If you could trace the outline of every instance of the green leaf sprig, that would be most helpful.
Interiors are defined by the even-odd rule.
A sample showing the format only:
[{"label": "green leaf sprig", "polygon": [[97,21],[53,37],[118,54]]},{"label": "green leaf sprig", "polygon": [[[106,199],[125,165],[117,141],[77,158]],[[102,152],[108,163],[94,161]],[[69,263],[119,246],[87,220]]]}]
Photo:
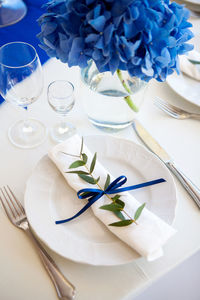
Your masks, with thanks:
[{"label": "green leaf sprig", "polygon": [[[96,178],[94,177],[93,172],[95,168],[97,157],[97,153],[94,154],[92,161],[89,168],[87,164],[88,160],[87,154],[83,153],[83,137],[82,139],[80,153],[79,155],[73,155],[63,152],[62,153],[78,158],[78,160],[74,161],[69,167],[69,169],[76,169],[80,167],[84,167],[86,171],[80,170],[75,170],[65,172],[67,173],[71,173],[76,174],[83,180],[88,183],[93,185],[97,185],[100,190],[105,191],[109,185],[110,183],[110,176],[108,173],[104,186],[104,188],[101,187],[99,183],[100,177]],[[138,207],[138,208],[135,213],[133,219],[125,210],[125,202],[120,199],[120,195],[117,194],[112,197],[110,195],[106,194],[105,194],[107,198],[112,201],[111,202],[98,208],[112,212],[121,220],[116,222],[109,224],[109,226],[122,227],[130,225],[133,223],[137,224],[136,220],[138,220],[145,206],[145,203]]]},{"label": "green leaf sprig", "polygon": [[200,63],[200,61],[197,61],[192,59],[188,59],[189,61],[190,62],[195,65],[199,65]]}]

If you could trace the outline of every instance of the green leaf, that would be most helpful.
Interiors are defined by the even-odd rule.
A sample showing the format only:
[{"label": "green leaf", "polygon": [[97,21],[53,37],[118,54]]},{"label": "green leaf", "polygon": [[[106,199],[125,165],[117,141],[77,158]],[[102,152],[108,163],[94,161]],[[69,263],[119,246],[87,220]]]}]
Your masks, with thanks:
[{"label": "green leaf", "polygon": [[122,210],[125,206],[125,204],[122,200],[118,199],[114,201],[116,202],[115,203],[121,206]]},{"label": "green leaf", "polygon": [[140,216],[144,208],[146,203],[143,204],[139,207],[135,213],[134,218],[134,220],[137,220]]},{"label": "green leaf", "polygon": [[91,192],[85,192],[80,194],[82,195],[80,196],[84,196],[90,193]]},{"label": "green leaf", "polygon": [[108,173],[107,176],[106,181],[104,187],[104,192],[106,190],[110,183],[110,176]]},{"label": "green leaf", "polygon": [[94,179],[90,176],[82,174],[78,174],[79,177],[88,183],[92,184],[96,184],[96,180]]},{"label": "green leaf", "polygon": [[100,175],[96,180],[95,178],[95,181],[97,184],[100,179]]},{"label": "green leaf", "polygon": [[127,226],[133,223],[133,220],[129,219],[128,220],[124,220],[116,222],[109,224],[109,226],[122,227]]},{"label": "green leaf", "polygon": [[79,170],[75,171],[77,170],[73,171],[69,171],[64,173],[71,173],[78,174],[89,175],[89,173],[84,171]]},{"label": "green leaf", "polygon": [[118,195],[115,195],[115,196],[111,198],[114,202],[120,198],[120,195],[116,194]]},{"label": "green leaf", "polygon": [[119,211],[121,210],[121,206],[117,204],[113,203],[106,205],[104,205],[98,208],[105,210],[112,211],[112,212]]},{"label": "green leaf", "polygon": [[96,163],[97,153],[95,153],[90,166],[90,173],[92,173],[94,169]]},{"label": "green leaf", "polygon": [[188,59],[192,64],[197,65],[195,64],[200,64],[200,61],[196,61],[191,59]]},{"label": "green leaf", "polygon": [[83,160],[85,163],[86,164],[88,159],[87,155],[84,153],[82,155]]},{"label": "green leaf", "polygon": [[81,156],[83,149],[83,136],[81,142],[80,157]]},{"label": "green leaf", "polygon": [[74,162],[69,166],[70,170],[72,168],[77,168],[81,166],[85,165],[85,162],[81,160],[78,160]]},{"label": "green leaf", "polygon": [[120,219],[123,220],[125,220],[125,218],[121,211],[116,211],[112,212]]}]

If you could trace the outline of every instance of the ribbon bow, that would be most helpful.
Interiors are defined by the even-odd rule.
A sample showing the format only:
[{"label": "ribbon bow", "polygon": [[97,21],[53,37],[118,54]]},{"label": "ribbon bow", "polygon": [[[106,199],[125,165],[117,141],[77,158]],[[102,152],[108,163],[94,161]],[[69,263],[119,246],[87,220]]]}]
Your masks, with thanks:
[{"label": "ribbon bow", "polygon": [[86,211],[90,206],[104,195],[109,194],[115,194],[120,193],[126,191],[133,190],[148,186],[157,184],[166,181],[162,178],[161,178],[154,180],[135,185],[122,188],[119,188],[124,184],[125,184],[127,180],[126,176],[121,175],[112,182],[109,185],[105,190],[91,188],[87,188],[79,190],[77,193],[78,198],[81,199],[86,199],[87,197],[88,202],[80,211],[73,216],[67,219],[61,220],[55,222],[56,224],[60,224],[71,221],[72,220],[76,218]]}]

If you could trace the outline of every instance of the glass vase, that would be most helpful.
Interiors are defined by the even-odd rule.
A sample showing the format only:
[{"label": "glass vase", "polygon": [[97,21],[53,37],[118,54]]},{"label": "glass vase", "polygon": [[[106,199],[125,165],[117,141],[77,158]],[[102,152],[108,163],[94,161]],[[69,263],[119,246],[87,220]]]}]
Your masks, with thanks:
[{"label": "glass vase", "polygon": [[143,101],[147,83],[136,77],[131,77],[127,71],[121,71],[119,70],[112,75],[111,72],[100,73],[96,67],[95,62],[90,61],[87,67],[81,70],[81,98],[83,107],[91,123],[100,129],[108,131],[115,131],[123,129],[130,125],[133,121],[140,109]]}]

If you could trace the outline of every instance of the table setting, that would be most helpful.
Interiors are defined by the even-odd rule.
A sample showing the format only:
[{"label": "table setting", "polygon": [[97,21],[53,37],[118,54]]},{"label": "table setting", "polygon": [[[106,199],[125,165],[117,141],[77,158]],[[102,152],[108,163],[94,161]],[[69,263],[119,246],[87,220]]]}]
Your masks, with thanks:
[{"label": "table setting", "polygon": [[[130,300],[157,279],[199,250],[200,204],[199,158],[200,145],[198,137],[200,112],[198,95],[199,85],[199,19],[190,17],[188,10],[178,4],[165,1],[165,6],[159,2],[154,6],[151,1],[142,2],[124,1],[122,6],[116,1],[52,1],[45,5],[45,1],[24,1],[27,7],[27,14],[16,24],[1,28],[2,38],[0,46],[0,93],[2,97],[0,107],[1,174],[0,179],[0,232],[2,240],[0,254],[1,272],[0,291],[5,300],[26,298],[33,299],[101,299]],[[30,35],[21,35],[23,26],[29,27]],[[157,27],[157,22],[163,26],[163,31]],[[146,19],[140,16],[141,12],[146,14]]]}]

